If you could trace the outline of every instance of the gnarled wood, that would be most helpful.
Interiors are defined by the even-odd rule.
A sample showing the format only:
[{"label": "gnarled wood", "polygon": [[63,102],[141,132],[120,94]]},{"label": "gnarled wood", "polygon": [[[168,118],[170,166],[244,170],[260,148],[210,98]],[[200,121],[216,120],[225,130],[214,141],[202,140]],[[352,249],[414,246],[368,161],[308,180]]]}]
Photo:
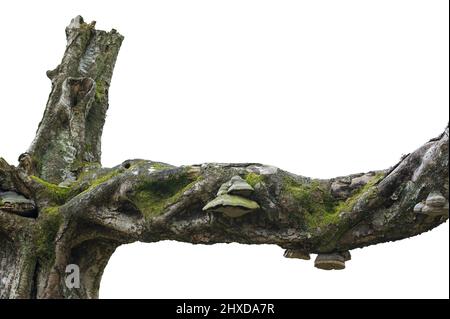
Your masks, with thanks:
[{"label": "gnarled wood", "polygon": [[46,72],[52,83],[52,88],[42,120],[37,131],[36,137],[28,151],[20,156],[20,166],[30,173],[56,184],[63,182],[68,183],[75,180],[83,166],[87,163],[100,163],[102,131],[108,106],[108,92],[115,63],[123,38],[120,34],[113,30],[109,32],[94,29],[95,23],[86,24],[81,16],[74,18],[66,29],[67,45],[63,59],[56,69]]},{"label": "gnarled wood", "polygon": [[[438,137],[428,142],[387,170],[322,180],[298,176],[274,167],[255,163],[227,164],[215,163],[177,167],[163,163],[144,160],[129,160],[113,168],[101,168],[100,163],[100,139],[107,108],[107,93],[115,60],[123,37],[114,31],[108,32],[95,30],[93,24],[86,24],[77,16],[67,28],[68,45],[62,62],[57,69],[48,73],[52,81],[52,92],[35,140],[27,153],[22,154],[19,167],[15,168],[0,160],[0,298],[96,298],[103,271],[111,255],[119,245],[136,241],[153,242],[164,240],[174,240],[199,244],[208,244],[234,242],[249,244],[274,244],[287,249],[286,257],[309,259],[309,253],[319,254],[315,265],[322,269],[343,269],[352,249],[414,236],[430,230],[448,220],[448,149],[449,127]],[[80,288],[69,287],[66,282],[66,266],[76,264],[80,270]],[[21,212],[24,203],[36,208],[36,214],[26,217]],[[1,202],[2,197],[10,202]]]}]

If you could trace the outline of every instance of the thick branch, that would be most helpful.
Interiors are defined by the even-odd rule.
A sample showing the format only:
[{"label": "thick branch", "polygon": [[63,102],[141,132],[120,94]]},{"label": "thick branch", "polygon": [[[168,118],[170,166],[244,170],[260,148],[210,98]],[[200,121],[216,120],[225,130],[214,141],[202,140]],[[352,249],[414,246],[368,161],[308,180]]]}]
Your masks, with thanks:
[{"label": "thick branch", "polygon": [[[429,142],[406,157],[391,170],[359,174],[327,180],[317,180],[294,175],[273,167],[256,164],[205,164],[197,166],[177,167],[149,161],[136,160],[127,162],[105,173],[112,177],[73,198],[62,207],[62,212],[70,213],[77,219],[112,231],[129,240],[155,241],[169,239],[197,243],[237,242],[249,244],[276,244],[286,248],[297,249],[313,253],[324,253],[339,252],[388,241],[410,237],[431,229],[448,219],[448,128],[439,138]],[[226,214],[232,205],[222,205],[206,211],[201,210],[217,197],[216,192],[234,176],[239,176],[255,190],[241,197],[257,203],[259,208],[247,211],[243,206],[244,215],[236,218]],[[441,194],[445,200],[441,208],[429,213],[413,210],[417,204],[425,201],[432,192]]]},{"label": "thick branch", "polygon": [[[308,259],[310,253],[318,253],[315,266],[324,269],[342,269],[350,256],[348,251],[355,248],[411,237],[434,228],[448,219],[448,127],[440,137],[429,142],[407,156],[390,170],[319,180],[294,175],[276,168],[259,164],[211,164],[177,167],[162,163],[142,160],[131,160],[111,169],[90,169],[74,183],[65,203],[50,211],[42,211],[37,223],[57,218],[60,226],[53,241],[54,257],[41,266],[42,279],[36,293],[36,297],[96,297],[103,268],[117,245],[137,241],[153,242],[161,240],[174,240],[200,244],[207,244],[235,242],[249,244],[275,244],[287,249],[286,257]],[[71,262],[81,266],[84,284],[81,290],[68,290],[64,284],[64,268]],[[28,179],[29,187],[39,189],[41,181]],[[38,199],[37,203],[48,203]]]}]

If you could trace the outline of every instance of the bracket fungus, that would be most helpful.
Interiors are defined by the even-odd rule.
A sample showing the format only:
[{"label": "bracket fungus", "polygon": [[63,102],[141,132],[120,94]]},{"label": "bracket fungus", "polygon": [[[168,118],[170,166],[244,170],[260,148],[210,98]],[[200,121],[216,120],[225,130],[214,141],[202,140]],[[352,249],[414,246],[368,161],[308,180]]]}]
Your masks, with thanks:
[{"label": "bracket fungus", "polygon": [[245,197],[249,197],[254,190],[253,187],[246,182],[246,181],[239,176],[233,176],[230,181],[230,186],[227,191],[228,194],[237,195],[239,195]]},{"label": "bracket fungus", "polygon": [[438,216],[447,215],[448,217],[449,211],[449,203],[443,195],[439,192],[433,190],[428,196],[424,202],[420,202],[414,206],[414,212],[416,213],[434,217]]},{"label": "bracket fungus", "polygon": [[[345,262],[351,260],[351,255],[349,251],[342,251],[344,252],[339,252],[323,254],[318,254],[315,261],[314,266],[319,269],[324,270],[340,270],[345,269]],[[310,260],[310,255],[307,251],[300,249],[286,249],[285,254],[284,252],[284,257],[289,258],[293,258],[305,260]]]},{"label": "bracket fungus", "polygon": [[325,254],[318,254],[316,258],[314,266],[319,269],[326,270],[341,270],[345,269],[345,262],[350,260],[351,258],[350,252],[346,251],[344,252]]},{"label": "bracket fungus", "polygon": [[259,209],[260,207],[258,203],[248,198],[254,190],[248,183],[239,176],[233,176],[229,181],[221,185],[215,199],[209,202],[203,207],[203,211],[213,211],[222,213],[227,216],[233,218],[237,218]]},{"label": "bracket fungus", "polygon": [[305,260],[310,260],[310,258],[311,258],[309,253],[299,249],[286,249],[285,254],[284,252],[284,257],[289,258],[293,258]]},{"label": "bracket fungus", "polygon": [[12,191],[6,192],[0,192],[0,211],[4,211],[7,212],[26,217],[33,217],[36,207],[34,202],[17,193]]}]

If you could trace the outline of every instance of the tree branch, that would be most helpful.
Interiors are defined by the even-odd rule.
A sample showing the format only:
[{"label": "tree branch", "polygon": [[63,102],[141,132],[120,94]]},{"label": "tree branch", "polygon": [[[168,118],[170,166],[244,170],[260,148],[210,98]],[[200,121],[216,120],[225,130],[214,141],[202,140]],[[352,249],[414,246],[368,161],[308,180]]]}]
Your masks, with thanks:
[{"label": "tree branch", "polygon": [[[429,142],[402,160],[395,169],[324,180],[312,179],[294,175],[276,168],[257,164],[205,164],[197,166],[175,167],[160,163],[140,160],[128,161],[108,171],[110,178],[75,197],[63,206],[63,211],[70,212],[82,220],[128,236],[129,240],[157,241],[167,239],[206,244],[221,242],[237,242],[249,244],[275,244],[288,249],[297,249],[312,253],[325,253],[340,252],[383,242],[411,237],[433,228],[448,219],[448,128],[436,141]],[[234,176],[239,176],[255,190],[244,197],[257,203],[259,208],[235,219],[227,215],[227,204],[206,211],[202,210],[209,202],[213,201],[222,184],[226,183]],[[433,192],[437,192],[445,199],[441,208],[436,208],[436,213],[414,212],[414,207],[423,201]]]},{"label": "tree branch", "polygon": [[74,18],[66,29],[67,45],[62,61],[56,69],[46,72],[52,83],[52,88],[44,115],[34,140],[28,151],[19,157],[20,165],[30,174],[36,175],[50,182],[58,184],[64,181],[68,183],[76,179],[81,170],[86,163],[100,163],[101,158],[101,136],[108,106],[108,92],[114,67],[123,37],[113,29],[110,33],[94,29],[95,21],[87,25],[80,16]]},{"label": "tree branch", "polygon": [[[274,167],[255,163],[227,164],[214,163],[177,167],[163,163],[145,160],[129,160],[113,168],[102,168],[100,164],[100,140],[108,103],[108,91],[114,65],[123,37],[114,30],[107,32],[95,30],[94,23],[86,24],[81,17],[76,17],[66,29],[68,44],[61,64],[47,75],[52,81],[52,89],[43,118],[29,151],[21,155],[19,168],[13,167],[0,157],[0,298],[96,298],[103,270],[110,256],[119,245],[136,241],[153,242],[164,240],[172,240],[201,244],[238,242],[248,244],[274,244],[286,249],[285,256],[291,258],[310,259],[309,253],[318,253],[315,266],[322,269],[343,269],[352,249],[414,236],[434,228],[448,219],[449,207],[448,148],[449,128],[404,158],[390,169],[346,176],[325,180],[298,176]],[[81,272],[81,288],[70,289],[65,282],[65,269],[68,264],[77,264]]]}]

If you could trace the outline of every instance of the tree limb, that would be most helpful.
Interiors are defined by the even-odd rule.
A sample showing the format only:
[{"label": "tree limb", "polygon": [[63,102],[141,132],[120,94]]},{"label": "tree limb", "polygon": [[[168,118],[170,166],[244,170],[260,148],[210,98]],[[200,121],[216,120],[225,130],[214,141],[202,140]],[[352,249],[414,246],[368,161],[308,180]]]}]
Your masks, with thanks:
[{"label": "tree limb", "polygon": [[87,163],[100,163],[101,149],[101,136],[108,106],[108,92],[114,67],[123,37],[113,29],[110,33],[94,29],[95,23],[86,24],[81,16],[74,18],[66,29],[67,45],[62,61],[56,69],[46,72],[52,83],[52,88],[43,117],[34,140],[27,153],[21,155],[19,159],[22,167],[30,173],[56,184],[75,180],[83,166]]},{"label": "tree limb", "polygon": [[[448,126],[440,136],[428,142],[387,170],[357,174],[325,180],[298,176],[274,167],[255,163],[227,164],[214,163],[177,167],[164,163],[145,160],[129,160],[113,168],[103,168],[100,164],[100,139],[108,105],[108,90],[114,65],[123,37],[114,30],[108,33],[94,29],[94,23],[87,24],[77,16],[66,30],[68,44],[61,64],[48,74],[52,82],[52,91],[35,139],[27,153],[22,154],[18,169],[0,160],[0,298],[97,298],[102,271],[117,246],[135,241],[154,242],[166,239],[201,244],[237,242],[247,244],[274,244],[286,249],[285,257],[308,259],[310,253],[319,254],[314,265],[322,269],[343,269],[350,258],[349,250],[418,235],[447,221],[449,184],[448,171]],[[81,288],[69,288],[65,282],[65,271],[68,264],[77,264],[81,272]]]},{"label": "tree limb", "polygon": [[[318,180],[294,175],[276,168],[257,164],[206,164],[195,166],[175,167],[155,162],[140,160],[129,161],[110,170],[111,178],[71,199],[62,207],[62,211],[70,212],[78,218],[116,232],[128,235],[130,240],[154,241],[167,239],[206,244],[221,242],[237,242],[249,244],[276,244],[285,248],[300,249],[313,253],[325,253],[348,250],[373,244],[407,238],[429,230],[448,219],[448,209],[444,208],[436,214],[414,213],[414,206],[425,201],[431,192],[440,192],[448,202],[448,128],[435,142],[429,142],[405,158],[392,170],[359,174],[327,180]],[[205,212],[201,209],[215,197],[221,185],[234,176],[239,176],[253,184],[254,191],[248,198],[258,203],[260,208],[239,218],[231,218],[218,211]]]}]

